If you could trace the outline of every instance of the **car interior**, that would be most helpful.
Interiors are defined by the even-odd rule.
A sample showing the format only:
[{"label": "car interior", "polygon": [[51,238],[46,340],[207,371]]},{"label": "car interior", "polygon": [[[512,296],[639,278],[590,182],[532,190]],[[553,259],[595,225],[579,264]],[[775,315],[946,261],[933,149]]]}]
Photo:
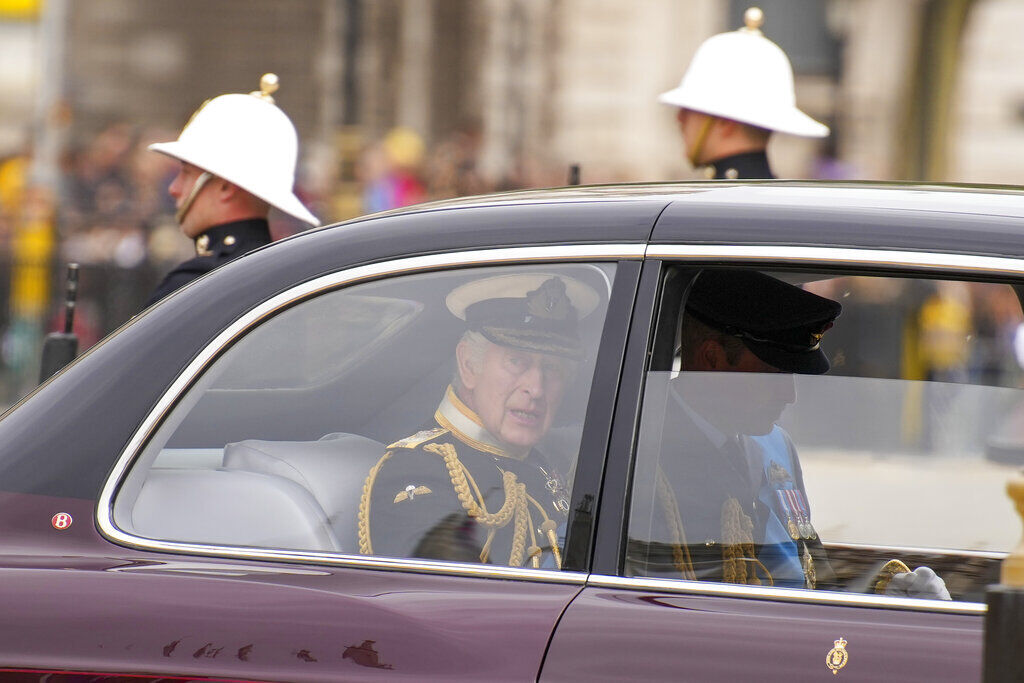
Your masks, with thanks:
[{"label": "car interior", "polygon": [[[388,445],[428,425],[453,373],[453,350],[466,327],[447,310],[444,298],[458,286],[508,268],[463,270],[376,281],[333,292],[299,303],[248,333],[220,357],[181,398],[138,457],[115,500],[114,520],[124,531],[150,538],[220,545],[352,553],[358,548],[355,519],[363,482]],[[515,267],[514,272],[549,272],[581,279],[601,294],[602,306],[581,322],[581,336],[592,348],[563,399],[559,417],[540,449],[576,456],[614,265],[576,265]],[[259,508],[258,524],[249,514]],[[238,497],[224,495],[228,491],[239,491]]]}]

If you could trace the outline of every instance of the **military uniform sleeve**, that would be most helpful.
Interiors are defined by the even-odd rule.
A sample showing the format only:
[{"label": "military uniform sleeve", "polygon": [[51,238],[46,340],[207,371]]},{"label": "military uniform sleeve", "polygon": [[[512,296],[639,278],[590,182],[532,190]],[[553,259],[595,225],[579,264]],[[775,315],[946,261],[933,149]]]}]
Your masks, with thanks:
[{"label": "military uniform sleeve", "polygon": [[146,304],[147,307],[152,305],[197,278],[213,269],[217,264],[209,257],[195,257],[180,264],[167,274],[151,295]]}]

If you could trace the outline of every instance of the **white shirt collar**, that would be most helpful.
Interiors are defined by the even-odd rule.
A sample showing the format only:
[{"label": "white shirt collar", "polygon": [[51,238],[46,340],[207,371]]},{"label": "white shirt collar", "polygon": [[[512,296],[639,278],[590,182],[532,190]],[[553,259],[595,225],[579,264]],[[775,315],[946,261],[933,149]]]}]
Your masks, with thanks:
[{"label": "white shirt collar", "polygon": [[478,415],[463,402],[456,394],[453,387],[449,385],[441,402],[435,413],[435,419],[439,425],[450,430],[455,437],[472,448],[498,456],[522,460],[528,455],[529,449],[520,453],[511,451],[486,429]]}]

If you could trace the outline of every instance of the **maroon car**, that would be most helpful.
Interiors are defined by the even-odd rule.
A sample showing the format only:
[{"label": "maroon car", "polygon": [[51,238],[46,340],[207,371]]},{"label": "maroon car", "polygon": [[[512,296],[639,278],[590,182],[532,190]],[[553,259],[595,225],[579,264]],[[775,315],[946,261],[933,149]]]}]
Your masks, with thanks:
[{"label": "maroon car", "polygon": [[[1002,488],[1021,462],[1024,440],[1024,193],[996,189],[768,182],[576,188],[509,194],[424,205],[311,231],[255,251],[209,274],[139,315],[0,418],[0,681],[663,680],[979,681],[986,592],[1021,527]],[[562,319],[572,321],[572,352],[556,365],[528,353],[505,371],[549,373],[542,408],[514,406],[504,415],[533,436],[512,462],[497,452],[514,441],[465,400],[461,348],[478,302],[528,301],[531,316],[555,317],[565,293]],[[741,373],[689,362],[688,310],[739,355],[752,349],[763,364]],[[412,469],[382,470],[382,458],[409,463],[440,433],[458,440],[460,462],[438,447],[437,482]],[[827,360],[828,372],[784,368],[778,353],[814,353]],[[510,486],[487,486],[468,460],[489,453]],[[707,303],[760,315],[760,329]],[[485,345],[507,342],[484,321]],[[462,503],[435,520],[445,495]],[[774,290],[806,303],[771,304]],[[446,539],[411,530],[421,523]],[[532,300],[554,287],[539,309]]]}]

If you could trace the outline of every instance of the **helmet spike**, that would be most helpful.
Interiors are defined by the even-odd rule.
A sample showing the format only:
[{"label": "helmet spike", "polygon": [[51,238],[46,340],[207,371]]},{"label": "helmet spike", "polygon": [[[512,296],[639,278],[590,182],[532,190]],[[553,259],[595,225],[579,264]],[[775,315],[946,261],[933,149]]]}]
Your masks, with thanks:
[{"label": "helmet spike", "polygon": [[252,91],[250,95],[257,97],[271,104],[274,104],[274,99],[271,95],[279,89],[279,80],[277,75],[273,73],[266,73],[260,78],[260,91]]},{"label": "helmet spike", "polygon": [[760,29],[764,22],[764,12],[758,7],[750,7],[745,11],[744,18],[745,26],[739,30],[759,35],[763,35]]}]

